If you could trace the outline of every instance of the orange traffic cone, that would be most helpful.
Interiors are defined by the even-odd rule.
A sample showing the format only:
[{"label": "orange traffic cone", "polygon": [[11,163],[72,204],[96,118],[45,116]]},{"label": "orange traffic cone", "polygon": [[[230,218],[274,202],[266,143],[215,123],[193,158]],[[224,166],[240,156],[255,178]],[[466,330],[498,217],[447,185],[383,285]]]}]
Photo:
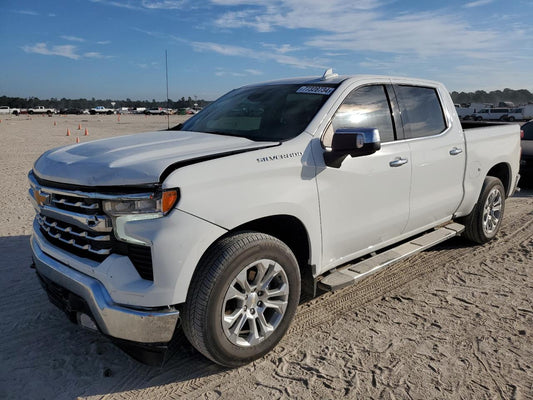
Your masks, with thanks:
[{"label": "orange traffic cone", "polygon": [[81,122],[78,126],[78,130],[81,130]]},{"label": "orange traffic cone", "polygon": [[54,122],[54,126],[56,126],[57,125],[55,120]]},{"label": "orange traffic cone", "polygon": [[71,136],[70,129],[67,128],[67,132],[66,136]]},{"label": "orange traffic cone", "polygon": [[79,137],[76,137],[76,143],[80,143],[80,141]]},{"label": "orange traffic cone", "polygon": [[87,136],[89,135],[88,130],[88,128],[85,128],[85,132],[84,135]]}]

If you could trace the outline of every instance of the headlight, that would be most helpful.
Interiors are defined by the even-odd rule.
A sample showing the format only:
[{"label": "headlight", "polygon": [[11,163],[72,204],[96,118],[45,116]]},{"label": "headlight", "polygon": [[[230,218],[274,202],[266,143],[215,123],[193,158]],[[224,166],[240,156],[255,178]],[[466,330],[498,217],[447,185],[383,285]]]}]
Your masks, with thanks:
[{"label": "headlight", "polygon": [[103,209],[105,213],[112,217],[114,232],[117,239],[130,243],[148,246],[152,244],[146,238],[136,237],[132,234],[127,233],[126,225],[131,222],[160,218],[169,213],[174,207],[179,199],[179,189],[170,189],[147,196],[130,196],[130,198],[115,199],[103,200]]},{"label": "headlight", "polygon": [[166,190],[158,194],[143,198],[135,199],[107,200],[103,200],[103,210],[109,215],[113,217],[140,214],[153,214],[154,217],[161,216],[168,214],[176,204],[179,197],[178,189],[173,189],[169,190]]}]

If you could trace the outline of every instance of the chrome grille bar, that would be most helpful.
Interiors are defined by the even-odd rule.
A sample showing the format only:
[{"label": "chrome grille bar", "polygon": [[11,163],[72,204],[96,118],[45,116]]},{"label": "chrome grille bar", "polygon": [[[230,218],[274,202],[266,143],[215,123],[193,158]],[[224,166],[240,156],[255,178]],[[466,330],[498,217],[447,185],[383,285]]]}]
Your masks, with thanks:
[{"label": "chrome grille bar", "polygon": [[96,232],[112,232],[112,223],[109,217],[102,215],[90,215],[78,213],[61,209],[51,206],[46,206],[46,205],[41,208],[41,215],[50,217],[54,219],[59,220],[67,224],[76,226],[76,227]]},{"label": "chrome grille bar", "polygon": [[[78,244],[74,238],[67,239],[62,236],[61,232],[66,232],[67,228],[62,229],[57,227],[57,222],[55,226],[53,226],[53,223],[47,223],[43,217],[37,216],[37,220],[44,232],[52,238],[61,241],[61,242],[72,246],[78,249],[87,251],[94,254],[101,255],[107,255],[111,254],[111,248],[104,248],[100,249],[94,248],[90,243],[82,244]],[[93,240],[93,238],[86,235],[85,239],[89,240]],[[53,233],[52,230],[53,228],[59,231],[57,233]],[[67,232],[72,235],[76,235],[76,234],[72,232]],[[78,237],[82,238],[81,235],[77,235]]]},{"label": "chrome grille bar", "polygon": [[86,204],[84,202],[80,201],[74,203],[68,201],[64,198],[56,199],[57,195],[55,195],[52,201],[57,204],[78,208],[89,210],[95,210],[99,209],[99,207],[98,203]]},{"label": "chrome grille bar", "polygon": [[53,228],[68,234],[89,240],[103,242],[111,240],[111,236],[107,235],[91,236],[89,232],[87,231],[78,232],[74,230],[69,226],[64,227],[58,224],[58,221],[49,222],[47,217],[40,217],[39,222],[41,226],[45,225],[50,228]]}]

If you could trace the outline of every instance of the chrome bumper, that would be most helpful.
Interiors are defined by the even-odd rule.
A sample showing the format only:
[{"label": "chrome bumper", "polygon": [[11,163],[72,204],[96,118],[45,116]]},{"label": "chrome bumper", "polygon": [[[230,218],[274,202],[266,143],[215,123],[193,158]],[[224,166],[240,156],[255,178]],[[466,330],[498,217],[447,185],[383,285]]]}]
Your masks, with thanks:
[{"label": "chrome bumper", "polygon": [[112,337],[129,341],[144,343],[166,343],[171,340],[179,318],[179,311],[175,310],[163,311],[159,310],[149,311],[134,309],[114,303],[104,286],[97,280],[71,268],[44,253],[33,236],[31,244],[35,266],[38,273],[61,288],[78,296],[85,301],[92,315],[91,316],[101,332]]}]

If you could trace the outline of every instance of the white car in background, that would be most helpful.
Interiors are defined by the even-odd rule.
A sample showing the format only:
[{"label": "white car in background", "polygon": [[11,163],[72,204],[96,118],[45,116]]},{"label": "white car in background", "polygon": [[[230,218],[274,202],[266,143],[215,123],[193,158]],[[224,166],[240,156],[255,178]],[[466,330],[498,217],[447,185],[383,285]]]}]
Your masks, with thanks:
[{"label": "white car in background", "polygon": [[0,115],[17,115],[19,114],[21,110],[18,108],[11,108],[7,106],[0,106]]},{"label": "white car in background", "polygon": [[510,110],[509,108],[486,108],[479,111],[473,114],[473,119],[477,121],[484,120],[498,120],[502,121],[506,120]]}]

